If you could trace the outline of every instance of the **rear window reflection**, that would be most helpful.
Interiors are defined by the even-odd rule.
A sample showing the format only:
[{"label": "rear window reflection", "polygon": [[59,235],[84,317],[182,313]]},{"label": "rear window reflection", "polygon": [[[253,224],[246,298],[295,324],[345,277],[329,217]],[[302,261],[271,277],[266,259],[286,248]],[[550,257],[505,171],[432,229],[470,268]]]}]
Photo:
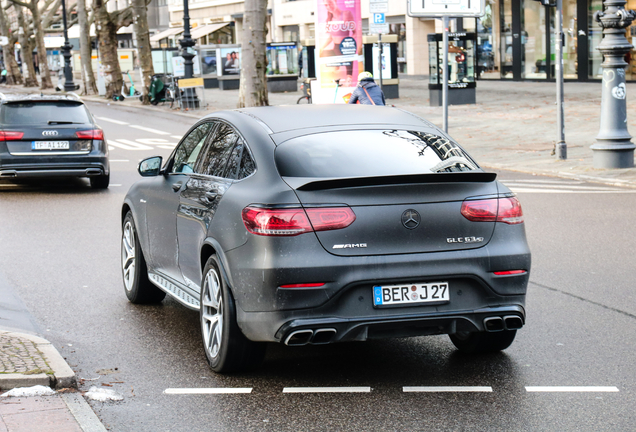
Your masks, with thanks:
[{"label": "rear window reflection", "polygon": [[30,102],[8,103],[3,105],[0,117],[0,123],[7,125],[46,125],[50,122],[79,123],[84,124],[91,123],[88,112],[83,104],[51,101],[53,102]]},{"label": "rear window reflection", "polygon": [[276,164],[281,176],[292,177],[361,177],[471,171],[481,169],[460,146],[446,138],[428,132],[396,130],[358,130],[321,133],[291,139],[278,146],[276,150]]}]

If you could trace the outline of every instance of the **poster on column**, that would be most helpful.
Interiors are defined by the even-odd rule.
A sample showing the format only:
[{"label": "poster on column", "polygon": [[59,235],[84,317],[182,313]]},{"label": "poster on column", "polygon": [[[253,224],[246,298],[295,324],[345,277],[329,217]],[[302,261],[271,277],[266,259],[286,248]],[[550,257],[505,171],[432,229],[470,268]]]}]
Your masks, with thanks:
[{"label": "poster on column", "polygon": [[361,19],[360,0],[317,0],[316,17],[316,36],[317,78],[312,84],[312,97],[313,103],[346,103],[357,84],[357,75],[364,70],[363,63],[362,24]]}]

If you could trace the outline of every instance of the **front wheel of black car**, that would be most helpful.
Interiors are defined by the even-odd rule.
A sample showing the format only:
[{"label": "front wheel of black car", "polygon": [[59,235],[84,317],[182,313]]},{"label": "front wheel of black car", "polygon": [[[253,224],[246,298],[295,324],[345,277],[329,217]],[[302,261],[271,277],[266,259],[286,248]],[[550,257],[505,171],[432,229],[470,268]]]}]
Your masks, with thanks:
[{"label": "front wheel of black car", "polygon": [[452,342],[459,351],[466,353],[486,353],[502,351],[509,347],[513,342],[516,335],[516,330],[507,330],[498,332],[476,332],[472,333],[464,332],[449,335]]},{"label": "front wheel of black car", "polygon": [[122,274],[126,295],[130,302],[137,304],[156,303],[160,302],[165,298],[166,293],[151,283],[148,277],[147,266],[140,246],[132,213],[128,212],[124,219],[123,226],[121,250]]},{"label": "front wheel of black car", "polygon": [[265,344],[251,341],[246,338],[240,330],[236,321],[236,308],[230,291],[220,271],[220,267],[216,257],[211,255],[204,268],[201,293],[200,317],[204,351],[210,367],[214,372],[223,373],[244,370],[258,365],[263,359],[265,352]]},{"label": "front wheel of black car", "polygon": [[92,177],[90,177],[90,184],[93,189],[104,189],[108,188],[109,184],[109,174],[105,175],[101,175]]}]

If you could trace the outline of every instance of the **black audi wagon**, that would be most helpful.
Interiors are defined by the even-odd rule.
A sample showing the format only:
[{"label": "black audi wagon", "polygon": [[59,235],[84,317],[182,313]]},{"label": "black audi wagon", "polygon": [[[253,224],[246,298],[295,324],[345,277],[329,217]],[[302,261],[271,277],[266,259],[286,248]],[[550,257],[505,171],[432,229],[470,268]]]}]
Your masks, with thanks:
[{"label": "black audi wagon", "polygon": [[108,146],[101,128],[95,124],[93,117],[81,99],[74,94],[56,95],[8,95],[0,94],[0,178],[11,178],[18,179],[38,177],[88,177],[93,188],[102,189],[108,187],[110,174],[108,155]]},{"label": "black audi wagon", "polygon": [[125,292],[132,303],[160,302],[167,294],[188,308],[199,311],[204,351],[212,369],[221,373],[256,365],[263,356],[266,341],[294,346],[395,337],[447,334],[458,349],[469,353],[502,350],[509,346],[526,319],[525,298],[530,268],[530,253],[526,240],[522,208],[516,196],[491,173],[483,171],[464,149],[432,123],[405,111],[387,107],[343,105],[311,105],[252,108],[214,113],[198,121],[183,138],[167,160],[154,156],[141,162],[138,169],[143,178],[131,187],[122,206],[122,270]]}]

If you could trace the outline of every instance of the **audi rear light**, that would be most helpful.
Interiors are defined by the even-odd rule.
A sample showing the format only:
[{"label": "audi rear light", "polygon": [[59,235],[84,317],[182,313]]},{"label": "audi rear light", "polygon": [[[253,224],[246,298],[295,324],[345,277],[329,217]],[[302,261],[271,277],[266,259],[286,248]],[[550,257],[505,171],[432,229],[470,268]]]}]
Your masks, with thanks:
[{"label": "audi rear light", "polygon": [[467,220],[478,222],[503,222],[509,224],[518,224],[524,221],[521,205],[516,197],[508,197],[504,198],[466,201],[462,203],[461,213]]},{"label": "audi rear light", "polygon": [[5,141],[9,141],[20,140],[23,138],[24,132],[6,131],[0,131],[0,142]]},{"label": "audi rear light", "polygon": [[103,131],[100,129],[95,129],[93,130],[88,130],[78,131],[76,132],[76,136],[80,139],[99,140],[103,140],[104,138]]},{"label": "audi rear light", "polygon": [[349,207],[333,207],[304,209],[300,208],[286,208],[282,209],[253,207],[249,206],[242,211],[243,221],[249,233],[266,236],[293,236],[308,232],[340,229],[349,226],[355,219],[355,215]]}]

